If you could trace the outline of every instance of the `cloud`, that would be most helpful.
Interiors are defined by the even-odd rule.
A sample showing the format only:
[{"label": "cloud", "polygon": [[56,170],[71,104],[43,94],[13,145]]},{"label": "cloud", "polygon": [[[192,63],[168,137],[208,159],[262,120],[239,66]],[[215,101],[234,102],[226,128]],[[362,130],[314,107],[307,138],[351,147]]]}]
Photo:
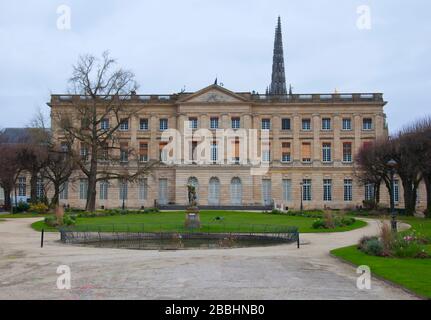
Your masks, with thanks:
[{"label": "cloud", "polygon": [[[427,94],[431,88],[429,73],[431,69],[429,36],[431,27],[427,14],[431,8],[428,2],[416,0],[407,3],[401,0],[359,1],[350,0],[270,1],[256,0],[220,1],[146,1],[130,0],[126,2],[117,0],[93,1],[72,0],[66,1],[18,1],[0,3],[0,105],[2,109],[0,127],[22,126],[28,123],[37,106],[43,106],[49,99],[49,94],[66,92],[71,66],[82,53],[100,54],[108,48],[121,65],[135,72],[142,93],[176,93],[185,85],[188,91],[197,90],[213,82],[216,76],[230,89],[237,91],[264,91],[270,80],[273,39],[276,17],[282,15],[287,77],[297,93],[332,92],[336,88],[341,91],[366,92],[383,92],[389,103],[386,109],[391,130],[395,130],[427,112]],[[356,28],[357,6],[369,3],[373,29],[364,32]],[[70,5],[72,12],[71,31],[56,30],[57,7],[63,4]]]}]

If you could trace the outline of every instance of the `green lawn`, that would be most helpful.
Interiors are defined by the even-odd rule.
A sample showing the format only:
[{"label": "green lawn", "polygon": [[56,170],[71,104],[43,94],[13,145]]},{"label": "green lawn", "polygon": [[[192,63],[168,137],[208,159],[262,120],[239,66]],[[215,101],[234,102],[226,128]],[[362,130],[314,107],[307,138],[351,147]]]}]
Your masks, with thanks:
[{"label": "green lawn", "polygon": [[[312,229],[312,224],[315,219],[304,217],[281,215],[276,215],[253,212],[211,211],[201,211],[200,215],[203,226],[202,232],[267,232],[276,231],[289,226],[298,227],[301,233],[320,232],[338,232],[352,230],[358,228],[364,227],[366,223],[358,220],[353,225],[332,230],[320,230]],[[143,214],[89,218],[77,218],[77,227],[89,226],[90,230],[112,231],[113,225],[115,225],[115,230],[130,230],[139,231],[143,230],[148,231],[182,231],[185,219],[185,212],[163,212],[157,213]],[[56,229],[50,228],[45,225],[43,221],[33,223],[32,227],[39,231],[43,228],[48,231],[56,231]],[[223,217],[222,221],[216,221],[215,217]]]},{"label": "green lawn", "polygon": [[400,220],[411,225],[412,226],[412,230],[414,230],[419,233],[430,238],[431,240],[431,219],[422,219],[411,217],[402,217]]},{"label": "green lawn", "polygon": [[[333,250],[331,253],[338,257],[343,259],[356,265],[368,265],[371,269],[372,273],[411,290],[421,296],[431,299],[431,259],[405,259],[377,257],[368,255],[358,250],[356,246],[352,246]],[[401,219],[411,225],[414,230],[424,235],[431,237],[431,219],[405,218]],[[431,252],[431,246],[428,246],[428,252]]]}]

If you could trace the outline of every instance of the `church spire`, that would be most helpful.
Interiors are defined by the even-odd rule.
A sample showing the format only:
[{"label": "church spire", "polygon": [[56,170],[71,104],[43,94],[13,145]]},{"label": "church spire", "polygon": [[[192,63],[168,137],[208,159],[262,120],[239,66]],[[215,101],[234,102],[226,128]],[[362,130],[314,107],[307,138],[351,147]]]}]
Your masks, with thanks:
[{"label": "church spire", "polygon": [[271,84],[268,92],[272,95],[287,95],[285,71],[284,64],[283,44],[282,39],[281,19],[279,15],[275,34],[274,49],[273,56],[272,79]]}]

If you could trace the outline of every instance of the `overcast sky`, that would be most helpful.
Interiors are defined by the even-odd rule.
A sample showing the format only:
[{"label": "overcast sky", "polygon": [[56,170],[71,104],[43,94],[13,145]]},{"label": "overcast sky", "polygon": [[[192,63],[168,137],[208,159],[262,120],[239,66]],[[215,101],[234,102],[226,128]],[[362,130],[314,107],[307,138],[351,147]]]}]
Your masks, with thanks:
[{"label": "overcast sky", "polygon": [[[108,49],[121,65],[134,71],[140,86],[139,93],[168,94],[178,92],[185,86],[188,92],[198,90],[214,82],[216,75],[227,89],[235,91],[257,91],[263,94],[270,81],[274,32],[277,16],[282,16],[287,81],[292,84],[294,93],[332,93],[336,87],[339,92],[383,92],[388,103],[386,110],[391,132],[430,112],[431,72],[431,2],[426,0],[272,0],[199,0],[166,1],[124,0],[74,0],[64,1],[45,0],[11,1],[1,0],[0,5],[0,127],[19,127],[27,125],[38,107],[49,113],[47,102],[51,93],[65,93],[68,86],[67,81],[71,74],[71,66],[80,54],[87,53],[98,55]],[[58,28],[60,14],[56,11],[62,4],[71,8],[70,30]],[[371,20],[368,26],[367,11],[357,11],[362,5],[369,6]]]}]

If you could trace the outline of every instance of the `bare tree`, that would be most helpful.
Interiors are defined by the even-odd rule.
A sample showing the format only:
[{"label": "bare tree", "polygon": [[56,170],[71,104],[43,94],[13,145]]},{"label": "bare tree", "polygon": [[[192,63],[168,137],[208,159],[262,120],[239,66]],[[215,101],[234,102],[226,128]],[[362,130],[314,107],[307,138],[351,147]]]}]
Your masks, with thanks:
[{"label": "bare tree", "polygon": [[410,152],[415,152],[410,156],[413,158],[411,163],[419,170],[422,176],[426,189],[427,206],[426,207],[425,213],[427,217],[431,217],[431,117],[427,117],[417,121],[404,129],[404,136],[408,136],[410,138],[404,143],[409,144],[414,144],[408,148],[410,148]]},{"label": "bare tree", "polygon": [[68,149],[64,149],[64,145],[61,147],[51,146],[49,150],[45,167],[41,170],[41,177],[51,183],[54,190],[54,193],[51,199],[50,204],[51,207],[55,207],[59,204],[59,200],[60,192],[63,191],[65,184],[69,179],[76,168],[75,163],[71,157]]},{"label": "bare tree", "polygon": [[403,192],[406,214],[412,215],[416,212],[417,194],[418,188],[429,161],[422,156],[428,148],[425,144],[420,142],[418,136],[417,127],[410,126],[405,128],[397,134],[387,140],[381,141],[371,147],[362,149],[357,156],[357,162],[359,166],[358,174],[360,181],[373,183],[377,186],[381,182],[385,183],[390,195],[391,201],[394,196],[391,185],[390,172],[391,168],[386,164],[392,159],[396,161],[396,174],[400,177],[403,187]]},{"label": "bare tree", "polygon": [[88,182],[86,211],[95,211],[96,193],[97,182],[103,180],[124,179],[132,181],[147,173],[154,164],[137,161],[132,170],[129,166],[119,165],[120,160],[125,160],[135,155],[130,146],[121,145],[117,132],[122,124],[128,123],[131,117],[137,110],[127,105],[127,101],[137,88],[133,72],[116,67],[116,61],[110,58],[108,52],[104,52],[101,59],[88,55],[81,56],[73,69],[73,74],[70,80],[73,95],[80,95],[80,99],[72,101],[72,111],[68,113],[63,112],[54,116],[61,133],[62,138],[68,145],[73,146],[69,151],[76,164],[87,178]]},{"label": "bare tree", "polygon": [[363,185],[368,184],[372,184],[374,188],[374,199],[377,205],[380,201],[380,187],[383,183],[386,187],[390,195],[393,196],[390,191],[391,190],[389,169],[387,163],[391,157],[391,150],[392,148],[390,140],[381,140],[371,145],[362,147],[356,157],[355,163],[358,165],[355,169],[355,173],[358,179]]},{"label": "bare tree", "polygon": [[402,182],[404,193],[403,192],[404,198],[406,214],[412,215],[416,212],[417,196],[417,190],[422,179],[422,175],[419,155],[421,152],[421,145],[417,143],[416,134],[407,130],[402,130],[393,141],[393,149],[392,158],[397,162],[396,171]]},{"label": "bare tree", "polygon": [[0,186],[3,188],[5,201],[5,210],[11,210],[12,208],[11,194],[14,190],[16,181],[21,171],[19,166],[17,162],[17,147],[13,145],[3,144],[0,141],[0,155],[1,153],[0,162]]}]

